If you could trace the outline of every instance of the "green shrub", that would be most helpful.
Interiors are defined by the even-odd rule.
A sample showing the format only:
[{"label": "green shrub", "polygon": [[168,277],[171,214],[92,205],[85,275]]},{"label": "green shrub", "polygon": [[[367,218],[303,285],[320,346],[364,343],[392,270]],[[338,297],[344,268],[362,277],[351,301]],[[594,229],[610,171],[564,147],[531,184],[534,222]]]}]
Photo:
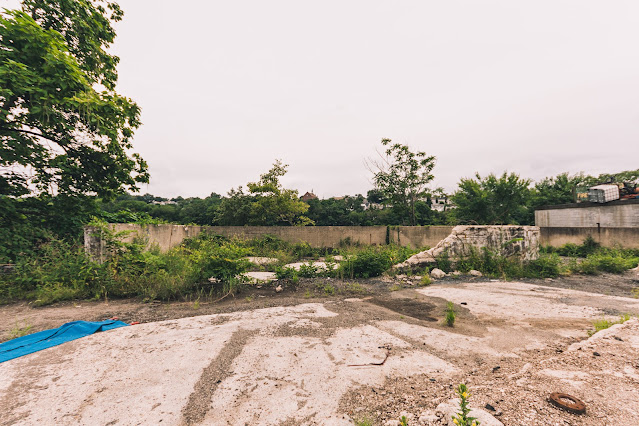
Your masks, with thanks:
[{"label": "green shrub", "polygon": [[594,321],[593,324],[594,329],[588,331],[588,335],[591,336],[597,332],[602,330],[607,329],[614,325],[618,324],[622,324],[630,319],[632,317],[628,314],[624,314],[620,316],[619,320],[615,321],[610,321],[603,318],[600,320]]},{"label": "green shrub", "polygon": [[368,247],[341,263],[338,271],[340,275],[351,277],[360,277],[365,278],[379,276],[393,265],[393,258],[389,251],[372,247]]},{"label": "green shrub", "polygon": [[621,273],[629,269],[636,267],[639,260],[639,258],[627,258],[617,254],[603,254],[601,255],[595,254],[590,256],[587,258],[597,263],[597,269],[604,272],[617,273]]},{"label": "green shrub", "polygon": [[[37,304],[47,304],[70,299],[142,296],[147,299],[175,299],[193,293],[231,291],[237,282],[237,276],[246,271],[250,263],[244,259],[247,249],[221,237],[204,235],[197,238],[185,240],[183,244],[162,254],[157,247],[146,251],[144,242],[124,243],[120,241],[122,234],[115,234],[105,225],[97,223],[108,250],[102,263],[95,262],[85,253],[81,245],[55,239],[41,246],[37,254],[32,256],[25,256],[16,264],[15,273],[3,276],[0,288],[0,300],[34,299]],[[208,280],[213,276],[220,282],[214,285]]]},{"label": "green shrub", "polygon": [[572,243],[568,243],[560,247],[556,248],[550,247],[546,247],[543,251],[550,253],[556,253],[561,256],[568,257],[580,257],[584,258],[597,252],[601,250],[601,245],[597,242],[590,236],[588,236],[581,245],[579,245]]},{"label": "green shrub", "polygon": [[445,317],[444,322],[447,326],[452,327],[454,326],[456,315],[454,308],[454,304],[451,302],[447,302],[447,306],[445,312]]},{"label": "green shrub", "polygon": [[319,257],[319,250],[313,249],[308,242],[301,242],[296,244],[292,248],[292,252],[298,259],[310,257],[311,258],[315,258]]},{"label": "green shrub", "polygon": [[420,285],[423,286],[427,286],[431,284],[433,282],[428,274],[429,273],[425,273],[422,277],[420,281]]},{"label": "green shrub", "polygon": [[561,260],[557,254],[553,253],[554,254],[541,254],[537,260],[529,261],[523,265],[524,276],[531,278],[541,278],[556,277],[560,275],[562,265]]},{"label": "green shrub", "polygon": [[553,251],[554,252],[561,256],[570,257],[580,257],[582,250],[581,252],[581,247],[576,244],[572,243],[568,243],[563,246]]},{"label": "green shrub", "polygon": [[445,249],[436,259],[437,267],[438,268],[447,273],[451,272],[452,270],[452,263],[450,259],[449,254]]},{"label": "green shrub", "polygon": [[279,266],[275,268],[276,279],[281,280],[291,280],[296,279],[299,277],[298,272],[296,269],[289,267],[283,267]]},{"label": "green shrub", "polygon": [[299,276],[305,278],[312,278],[325,275],[325,269],[317,265],[310,261],[308,263],[304,263],[300,265],[299,272]]}]

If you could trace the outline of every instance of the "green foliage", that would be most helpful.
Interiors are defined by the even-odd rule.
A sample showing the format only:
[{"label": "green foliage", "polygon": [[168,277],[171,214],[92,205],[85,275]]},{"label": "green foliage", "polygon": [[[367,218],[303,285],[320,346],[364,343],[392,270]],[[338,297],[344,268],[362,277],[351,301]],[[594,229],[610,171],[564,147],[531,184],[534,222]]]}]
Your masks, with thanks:
[{"label": "green foliage", "polygon": [[248,183],[249,195],[244,194],[242,187],[229,191],[229,197],[221,202],[217,215],[217,221],[223,225],[297,225],[301,226],[314,224],[305,214],[310,206],[299,199],[297,191],[283,188],[279,179],[286,174],[288,165],[283,164],[280,160],[276,160],[271,169],[266,173],[261,175],[258,182]]},{"label": "green foliage", "polygon": [[523,275],[530,278],[550,278],[560,276],[562,269],[561,259],[555,254],[548,254],[550,255],[541,254],[538,259],[528,262],[524,264]]},{"label": "green foliage", "polygon": [[[105,53],[115,37],[111,24],[120,20],[123,14],[116,4],[109,4],[108,9],[88,1],[75,0],[41,1],[24,1],[23,11],[5,10],[0,16],[0,149],[0,195],[20,196],[32,193],[50,193],[53,187],[57,193],[75,195],[95,193],[108,198],[125,189],[135,190],[138,183],[148,182],[147,164],[136,154],[129,155],[133,133],[139,125],[139,107],[131,100],[115,92],[117,58]],[[95,90],[101,84],[103,91]]]},{"label": "green foliage", "polygon": [[276,278],[279,280],[290,280],[297,279],[299,276],[298,272],[296,269],[289,267],[282,267],[278,266],[275,270]]},{"label": "green foliage", "polygon": [[452,197],[452,201],[458,207],[452,212],[460,223],[482,224],[526,224],[530,222],[530,215],[527,204],[530,193],[530,180],[520,178],[518,174],[505,172],[497,178],[493,173],[484,178],[477,173],[474,179],[461,179],[458,190]]},{"label": "green foliage", "polygon": [[400,426],[408,426],[408,420],[406,416],[401,416],[401,418],[399,420]]},{"label": "green foliage", "polygon": [[393,261],[391,253],[387,250],[371,247],[367,247],[359,252],[355,255],[342,262],[339,268],[339,272],[342,276],[351,277],[358,277],[365,278],[379,276],[393,265]]},{"label": "green foliage", "polygon": [[444,322],[447,326],[452,327],[454,326],[456,315],[454,308],[454,304],[451,302],[447,302],[447,306],[445,310],[445,317]]},{"label": "green foliage", "polygon": [[452,416],[453,421],[456,425],[461,426],[477,426],[481,423],[474,417],[469,416],[470,408],[468,407],[469,403],[470,394],[466,385],[461,383],[456,389],[456,393],[460,399],[460,411],[456,415]]},{"label": "green foliage", "polygon": [[335,287],[330,284],[327,284],[323,286],[323,290],[324,294],[328,296],[332,296],[336,294],[336,290]]},{"label": "green foliage", "polygon": [[370,419],[368,417],[364,417],[353,421],[354,422],[356,426],[373,426],[374,424],[374,422]]},{"label": "green foliage", "polygon": [[604,251],[589,255],[585,260],[577,264],[575,270],[572,272],[580,272],[586,274],[593,275],[599,272],[620,273],[632,268],[636,267],[639,262],[639,257],[628,257],[619,252],[607,253]]},{"label": "green foliage", "polygon": [[[171,299],[182,298],[190,294],[214,294],[232,291],[239,280],[235,277],[246,271],[249,265],[244,258],[248,249],[225,239],[204,234],[189,240],[166,253],[160,253],[158,249],[145,250],[145,241],[123,242],[124,233],[114,233],[106,224],[95,221],[91,223],[100,232],[107,248],[106,258],[101,264],[88,257],[80,245],[67,241],[54,239],[42,245],[33,256],[24,256],[17,262],[14,273],[1,277],[0,288],[0,300],[29,299],[35,300],[36,304],[49,304],[61,300],[95,298],[140,296],[146,299]],[[215,278],[214,283],[210,282],[208,278]]]},{"label": "green foliage", "polygon": [[[545,248],[545,252],[573,258],[567,264],[568,271],[575,273],[580,273],[590,275],[594,275],[601,272],[617,273],[621,273],[629,269],[636,267],[639,262],[639,250],[632,249],[612,248],[601,247],[591,236],[585,239],[583,244],[579,245],[570,243],[558,248],[549,247]],[[577,257],[583,259],[578,261]]]},{"label": "green foliage", "polygon": [[437,268],[438,268],[447,273],[452,271],[452,263],[451,261],[447,250],[445,250],[436,258]]},{"label": "green foliage", "polygon": [[549,252],[554,252],[561,256],[572,257],[586,257],[595,253],[601,248],[601,245],[592,238],[592,236],[588,236],[581,245],[579,245],[572,243],[568,243],[558,248],[549,247],[545,250]]},{"label": "green foliage", "polygon": [[433,283],[428,273],[424,273],[426,274],[423,274],[421,279],[420,281],[420,285],[423,286],[428,286]]},{"label": "green foliage", "polygon": [[588,335],[591,336],[597,332],[602,330],[607,329],[614,325],[618,324],[622,324],[630,319],[632,317],[628,314],[624,314],[620,316],[619,320],[615,321],[610,321],[603,318],[600,320],[594,321],[593,324],[594,329],[588,331]]},{"label": "green foliage", "polygon": [[31,333],[31,330],[33,326],[29,323],[25,321],[22,326],[18,324],[17,320],[16,323],[14,327],[9,331],[9,336],[8,340],[11,340],[17,338],[22,337]]},{"label": "green foliage", "polygon": [[0,261],[16,261],[20,256],[32,256],[39,246],[52,238],[78,238],[82,227],[96,211],[92,197],[96,194],[109,199],[124,190],[134,191],[139,183],[148,182],[147,164],[136,154],[131,154],[133,133],[140,126],[138,105],[115,92],[118,58],[107,52],[115,37],[113,23],[122,20],[122,11],[116,3],[104,3],[82,0],[24,0],[21,10],[3,10],[0,16]]},{"label": "green foliage", "polygon": [[470,250],[468,255],[463,257],[456,261],[455,268],[461,272],[465,273],[471,270],[477,270],[486,276],[500,278],[542,278],[555,277],[561,274],[562,270],[562,262],[558,255],[554,253],[541,253],[537,260],[529,261],[523,261],[515,257],[505,257],[485,248],[480,250]]},{"label": "green foliage", "polygon": [[386,200],[392,204],[393,208],[401,212],[402,216],[409,219],[410,225],[416,225],[416,203],[420,200],[426,198],[426,186],[434,177],[431,173],[435,165],[436,158],[421,151],[412,152],[408,146],[396,143],[394,145],[390,139],[382,139],[381,143],[386,148],[380,161],[371,161],[374,172],[373,181],[378,192]]}]

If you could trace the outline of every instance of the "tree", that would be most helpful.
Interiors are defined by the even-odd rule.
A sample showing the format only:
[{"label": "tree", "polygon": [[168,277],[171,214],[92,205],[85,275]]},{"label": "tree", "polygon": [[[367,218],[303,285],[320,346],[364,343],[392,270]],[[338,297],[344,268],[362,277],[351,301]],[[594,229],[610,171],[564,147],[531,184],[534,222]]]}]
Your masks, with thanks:
[{"label": "tree", "polygon": [[17,196],[29,194],[97,195],[110,198],[126,189],[136,191],[138,183],[148,182],[147,164],[136,154],[130,154],[133,132],[140,126],[138,105],[115,92],[118,58],[106,52],[115,36],[111,23],[121,20],[122,12],[117,4],[98,0],[24,0],[22,10],[6,10],[0,14],[0,195]]},{"label": "tree", "polygon": [[533,190],[531,204],[534,208],[546,205],[552,205],[565,204],[574,202],[575,195],[574,193],[575,189],[584,179],[584,175],[579,175],[571,176],[567,173],[563,173],[553,177],[547,177],[536,183]]},{"label": "tree", "polygon": [[435,165],[436,158],[421,151],[412,152],[407,145],[395,144],[389,139],[382,139],[381,143],[386,149],[380,160],[376,161],[370,160],[369,167],[374,174],[373,181],[376,189],[382,193],[384,198],[393,205],[394,209],[400,211],[403,217],[408,217],[411,225],[416,225],[416,213],[415,204],[426,197],[427,185],[434,177],[431,173]]},{"label": "tree", "polygon": [[111,24],[122,19],[122,12],[117,4],[98,0],[24,0],[21,10],[4,10],[0,12],[0,211],[0,262],[15,260],[52,236],[68,237],[79,235],[82,226],[97,209],[93,199],[87,196],[98,195],[108,199],[126,189],[136,190],[137,184],[148,181],[147,164],[136,154],[130,154],[133,132],[140,124],[138,107],[132,100],[115,93],[117,57],[106,53],[116,34]]},{"label": "tree", "polygon": [[282,164],[281,160],[276,160],[271,169],[266,173],[261,175],[259,181],[246,184],[250,194],[245,194],[242,188],[233,189],[228,193],[228,197],[222,201],[218,209],[216,220],[222,225],[260,225],[264,226],[285,225],[310,225],[314,223],[305,214],[310,206],[299,199],[298,191],[283,188],[279,179],[286,174],[288,165]]},{"label": "tree", "polygon": [[477,173],[474,179],[462,178],[458,186],[458,191],[452,196],[452,200],[456,207],[453,211],[457,220],[462,223],[485,224],[531,224],[528,206],[530,199],[530,180],[521,178],[515,173],[504,173],[498,177],[493,174],[483,178]]}]

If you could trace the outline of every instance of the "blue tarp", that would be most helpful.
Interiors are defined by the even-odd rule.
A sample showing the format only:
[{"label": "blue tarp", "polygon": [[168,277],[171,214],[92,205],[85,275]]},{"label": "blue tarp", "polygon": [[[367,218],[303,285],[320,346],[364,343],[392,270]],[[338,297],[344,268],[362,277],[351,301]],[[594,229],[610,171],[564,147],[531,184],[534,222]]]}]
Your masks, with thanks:
[{"label": "blue tarp", "polygon": [[0,344],[0,363],[22,356],[93,334],[100,331],[104,331],[130,325],[121,321],[113,320],[107,320],[99,322],[75,321],[67,323],[56,329],[46,330],[29,335],[17,338]]}]

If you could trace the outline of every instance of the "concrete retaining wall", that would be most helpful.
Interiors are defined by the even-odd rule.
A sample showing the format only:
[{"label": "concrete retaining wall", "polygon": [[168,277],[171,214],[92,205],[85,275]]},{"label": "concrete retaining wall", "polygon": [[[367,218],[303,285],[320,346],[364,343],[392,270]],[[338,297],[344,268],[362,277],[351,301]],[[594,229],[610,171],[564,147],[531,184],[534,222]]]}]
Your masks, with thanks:
[{"label": "concrete retaining wall", "polygon": [[584,203],[542,207],[541,209],[535,211],[535,224],[540,227],[540,241],[542,245],[547,245],[558,247],[568,243],[581,244],[589,236],[604,246],[610,247],[619,246],[627,248],[639,248],[639,200],[623,200],[604,204]]},{"label": "concrete retaining wall", "polygon": [[[246,239],[250,239],[266,235],[272,235],[291,243],[306,242],[313,247],[339,247],[341,243],[349,242],[353,244],[374,245],[382,245],[388,242],[410,247],[431,247],[450,234],[452,227],[444,226],[422,227],[401,226],[397,227],[375,226],[323,226],[293,227],[275,226],[271,227],[261,226],[231,226],[227,227],[215,226],[192,226],[165,224],[158,225],[112,224],[112,229],[116,232],[126,232],[127,234],[122,240],[130,243],[135,237],[140,237],[147,241],[149,245],[158,245],[161,251],[165,252],[178,245],[186,238],[195,236],[204,231],[213,234]],[[96,255],[104,251],[103,243],[93,228],[86,227],[84,232],[85,238],[85,250]]]},{"label": "concrete retaining wall", "polygon": [[604,204],[584,203],[544,207],[535,211],[535,224],[541,228],[554,227],[570,228],[574,227],[581,228],[639,228],[639,200],[627,200],[623,201],[617,201]]},{"label": "concrete retaining wall", "polygon": [[447,237],[452,232],[453,228],[452,226],[431,226],[427,227],[413,226],[391,226],[389,229],[389,236],[390,242],[405,246],[409,246],[413,248],[422,248],[426,247],[430,248],[436,246],[439,242]]},{"label": "concrete retaining wall", "polygon": [[639,248],[639,227],[635,228],[611,227],[606,228],[602,227],[542,227],[540,230],[540,241],[542,245],[547,246],[559,247],[567,243],[582,244],[588,235],[603,246],[610,247],[620,246],[626,248]]},{"label": "concrete retaining wall", "polygon": [[[406,226],[387,227],[383,226],[357,227],[327,226],[303,227],[215,227],[172,225],[168,224],[158,225],[112,224],[114,231],[119,232],[125,231],[129,234],[122,240],[130,242],[137,236],[147,241],[149,245],[157,244],[161,251],[165,252],[178,245],[186,238],[195,236],[204,230],[214,234],[249,239],[265,235],[273,235],[291,243],[306,242],[313,247],[338,247],[340,243],[348,241],[368,245],[382,245],[388,242],[415,248],[427,247],[432,248],[451,234],[453,227],[447,226],[416,227]],[[539,244],[558,247],[567,243],[581,244],[589,235],[604,246],[614,247],[639,248],[639,228],[607,227],[540,227]],[[85,250],[99,258],[105,249],[100,238],[91,227],[86,227],[84,232],[85,236]]]}]

